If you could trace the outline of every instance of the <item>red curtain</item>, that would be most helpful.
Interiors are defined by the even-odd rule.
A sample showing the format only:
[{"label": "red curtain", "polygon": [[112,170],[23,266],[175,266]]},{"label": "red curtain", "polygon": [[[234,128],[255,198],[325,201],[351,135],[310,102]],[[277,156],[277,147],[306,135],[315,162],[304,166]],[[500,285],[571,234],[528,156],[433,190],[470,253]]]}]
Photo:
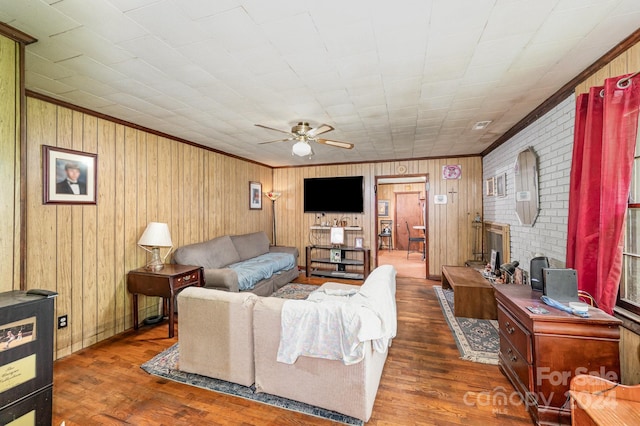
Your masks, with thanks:
[{"label": "red curtain", "polygon": [[578,270],[579,289],[589,292],[603,310],[612,314],[618,291],[622,268],[622,249],[625,217],[638,127],[638,109],[640,102],[640,80],[627,75],[605,80],[605,86],[592,87],[589,94],[580,95],[577,99],[572,167],[570,178],[569,210],[566,266]]}]

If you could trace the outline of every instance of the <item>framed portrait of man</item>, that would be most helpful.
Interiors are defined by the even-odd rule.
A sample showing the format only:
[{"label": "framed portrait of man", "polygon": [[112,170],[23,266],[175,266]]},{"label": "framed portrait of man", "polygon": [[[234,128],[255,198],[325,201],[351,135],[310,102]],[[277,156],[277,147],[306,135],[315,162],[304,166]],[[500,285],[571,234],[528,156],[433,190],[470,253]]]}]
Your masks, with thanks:
[{"label": "framed portrait of man", "polygon": [[42,153],[43,161],[43,203],[48,204],[96,204],[97,172],[97,154],[83,152],[51,146],[43,145]]}]

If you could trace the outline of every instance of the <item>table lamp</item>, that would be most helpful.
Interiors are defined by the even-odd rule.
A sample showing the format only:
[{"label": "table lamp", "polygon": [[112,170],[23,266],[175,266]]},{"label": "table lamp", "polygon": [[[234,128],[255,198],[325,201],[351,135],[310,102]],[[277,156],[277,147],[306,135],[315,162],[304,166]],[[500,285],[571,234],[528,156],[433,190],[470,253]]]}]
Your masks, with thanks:
[{"label": "table lamp", "polygon": [[509,276],[509,280],[511,281],[516,269],[519,265],[519,261],[513,261],[511,262],[502,264],[499,269],[504,272]]},{"label": "table lamp", "polygon": [[[138,246],[151,253],[153,258],[146,264],[145,268],[150,271],[161,271],[164,267],[164,262],[173,247],[168,225],[166,223],[150,222],[143,233],[138,242]],[[160,247],[170,247],[164,257],[160,257]]]}]

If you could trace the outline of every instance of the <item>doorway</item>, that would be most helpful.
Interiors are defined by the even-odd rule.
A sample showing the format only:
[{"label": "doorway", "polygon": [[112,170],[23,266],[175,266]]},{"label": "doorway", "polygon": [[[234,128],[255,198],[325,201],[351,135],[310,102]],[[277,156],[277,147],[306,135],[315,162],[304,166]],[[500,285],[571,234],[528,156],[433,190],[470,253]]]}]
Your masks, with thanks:
[{"label": "doorway", "polygon": [[395,228],[397,239],[396,249],[407,251],[411,248],[408,243],[409,235],[413,236],[417,233],[413,226],[423,226],[424,224],[422,208],[420,202],[421,193],[417,191],[413,192],[395,192]]},{"label": "doorway", "polygon": [[[422,247],[418,247],[413,242],[409,256],[407,251],[409,234],[407,230],[407,225],[412,236],[427,236],[424,251],[428,254],[428,236],[427,217],[428,175],[412,175],[410,176],[377,176],[375,188],[377,210],[375,218],[376,230],[376,236],[380,234],[389,221],[393,222],[391,227],[393,236],[391,248],[384,243],[388,240],[380,239],[375,247],[377,265],[390,264],[395,266],[399,276],[425,279],[428,275],[428,255],[423,260],[422,253]],[[415,229],[414,226],[419,228],[424,227],[423,229]]]}]

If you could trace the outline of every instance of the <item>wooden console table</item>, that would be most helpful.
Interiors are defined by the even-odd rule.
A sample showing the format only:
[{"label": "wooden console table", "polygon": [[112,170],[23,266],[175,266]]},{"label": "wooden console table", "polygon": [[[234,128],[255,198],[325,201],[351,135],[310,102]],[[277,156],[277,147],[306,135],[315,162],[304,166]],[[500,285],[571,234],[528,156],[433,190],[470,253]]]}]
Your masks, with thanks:
[{"label": "wooden console table", "polygon": [[493,286],[480,272],[473,268],[461,266],[442,266],[442,289],[452,289],[454,292],[454,316],[459,317],[486,319],[497,319],[496,301]]},{"label": "wooden console table", "polygon": [[[580,374],[597,375],[620,381],[619,341],[621,321],[595,308],[589,308],[590,317],[582,318],[546,305],[540,299],[542,292],[532,290],[528,285],[494,285],[497,303],[500,340],[499,367],[520,395],[532,418],[538,424],[569,424],[571,412],[567,400],[571,379]],[[548,314],[535,314],[527,310],[529,306],[546,308]]]}]

